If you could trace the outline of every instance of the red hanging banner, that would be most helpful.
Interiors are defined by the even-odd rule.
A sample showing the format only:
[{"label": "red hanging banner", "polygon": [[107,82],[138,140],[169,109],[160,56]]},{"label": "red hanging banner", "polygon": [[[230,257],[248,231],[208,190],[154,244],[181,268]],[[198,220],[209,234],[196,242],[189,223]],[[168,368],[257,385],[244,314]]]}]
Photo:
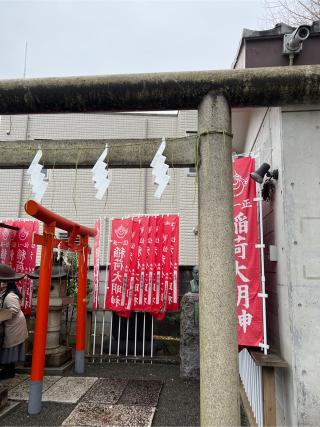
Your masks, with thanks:
[{"label": "red hanging banner", "polygon": [[[17,231],[11,230],[4,228],[0,228],[0,262],[8,264],[18,273],[30,273],[34,271],[36,264],[36,245],[33,244],[33,235],[39,231],[39,225],[38,221],[25,220],[19,219],[14,220],[13,219],[1,221],[9,225],[19,228]],[[25,314],[30,314],[32,311],[32,280],[26,277],[16,283],[23,296],[21,307]]]},{"label": "red hanging banner", "polygon": [[148,224],[148,236],[146,248],[146,281],[145,279],[146,287],[146,299],[144,302],[145,311],[151,312],[152,306],[153,277],[154,275],[153,273],[155,265],[155,256],[156,234],[157,218],[154,216],[149,217]]},{"label": "red hanging banner", "polygon": [[153,271],[153,283],[151,301],[152,305],[150,311],[152,313],[156,313],[160,311],[161,307],[160,299],[161,285],[162,260],[162,248],[163,238],[162,240],[163,232],[163,218],[159,215],[156,219],[156,232],[154,249],[155,255],[155,259]]},{"label": "red hanging banner", "polygon": [[99,304],[98,300],[99,296],[99,291],[100,269],[100,255],[101,233],[101,219],[97,219],[95,223],[95,228],[97,231],[97,233],[94,239],[94,258],[93,281],[93,285],[92,304],[92,308],[93,310],[97,310],[99,308]]},{"label": "red hanging banner", "polygon": [[128,317],[130,316],[130,311],[132,310],[133,306],[136,276],[139,247],[140,227],[139,221],[134,218],[132,222],[132,229],[130,249],[129,262],[129,272],[128,283],[125,294],[126,295],[122,294],[122,306],[124,307],[124,311],[120,313],[121,316]]},{"label": "red hanging banner", "polygon": [[125,306],[121,304],[126,291],[129,273],[130,247],[131,241],[133,220],[131,218],[127,219],[113,219],[112,222],[111,234],[110,253],[110,262],[108,280],[108,286],[105,301],[105,308],[115,311],[123,311]]},{"label": "red hanging banner", "polygon": [[138,252],[136,262],[135,276],[134,299],[133,310],[138,311],[144,311],[144,288],[145,284],[146,262],[146,254],[148,234],[148,229],[149,219],[147,216],[138,218],[139,224],[139,229]]},{"label": "red hanging banner", "polygon": [[250,178],[250,173],[255,171],[255,160],[249,157],[235,159],[233,166],[234,218],[234,231],[236,274],[236,295],[238,326],[238,342],[239,346],[258,346],[262,341],[263,332],[262,309],[262,303],[261,299],[258,295],[260,292],[260,270],[259,249],[256,247],[259,241],[257,215],[256,188],[256,182]]},{"label": "red hanging banner", "polygon": [[[123,219],[113,219],[111,227],[110,262],[108,281],[108,285],[105,302],[105,308],[117,311],[121,316],[128,317],[131,311],[146,311],[151,313],[158,319],[164,318],[167,310],[175,311],[179,310],[179,303],[178,299],[179,291],[178,287],[179,249],[179,217],[175,215],[164,215],[160,216],[146,216]],[[121,235],[119,239],[119,230]]]},{"label": "red hanging banner", "polygon": [[[5,228],[0,228],[0,262],[11,266],[12,264],[12,260],[14,256],[14,252],[13,243],[15,239],[17,232],[17,231]],[[12,226],[14,221],[12,220],[4,220],[5,224]]]},{"label": "red hanging banner", "polygon": [[163,223],[162,244],[161,268],[160,289],[159,295],[160,303],[160,308],[158,312],[154,314],[154,317],[161,321],[164,318],[166,313],[169,285],[170,276],[172,275],[171,264],[171,253],[170,249],[171,245],[171,238],[172,226],[169,215],[164,215],[162,218]]},{"label": "red hanging banner", "polygon": [[179,270],[179,217],[176,215],[170,215],[169,218],[171,225],[172,230],[171,232],[171,236],[170,251],[171,255],[170,266],[170,275],[168,295],[168,300],[167,311],[179,311],[178,292]]}]

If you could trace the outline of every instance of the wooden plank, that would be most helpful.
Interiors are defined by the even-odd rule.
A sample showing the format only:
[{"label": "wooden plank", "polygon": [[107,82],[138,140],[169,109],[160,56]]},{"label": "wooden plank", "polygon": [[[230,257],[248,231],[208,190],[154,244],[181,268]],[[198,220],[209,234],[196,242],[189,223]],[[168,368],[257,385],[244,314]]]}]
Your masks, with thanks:
[{"label": "wooden plank", "polygon": [[275,384],[274,367],[266,367],[265,365],[262,369],[263,394],[263,403],[264,425],[266,427],[272,427],[276,426],[276,405],[275,388]]},{"label": "wooden plank", "polygon": [[289,366],[288,363],[277,354],[275,353],[270,353],[266,355],[261,352],[257,351],[254,351],[250,350],[249,352],[254,361],[257,366],[282,368],[286,368]]}]

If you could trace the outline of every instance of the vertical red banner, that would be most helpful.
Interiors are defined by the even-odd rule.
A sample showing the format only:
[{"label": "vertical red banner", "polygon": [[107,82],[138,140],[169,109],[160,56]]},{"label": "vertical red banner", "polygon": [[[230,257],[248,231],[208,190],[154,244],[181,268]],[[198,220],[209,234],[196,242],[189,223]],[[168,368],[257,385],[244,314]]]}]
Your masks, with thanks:
[{"label": "vertical red banner", "polygon": [[160,308],[159,312],[154,314],[154,317],[161,321],[165,317],[167,306],[169,287],[170,276],[172,276],[171,265],[171,243],[172,225],[170,220],[170,216],[164,214],[163,219],[162,249],[161,266],[160,293]]},{"label": "vertical red banner", "polygon": [[238,326],[238,344],[242,346],[258,346],[262,341],[263,332],[262,309],[262,303],[261,299],[258,295],[260,291],[260,270],[259,249],[256,245],[259,243],[256,194],[256,182],[250,178],[250,173],[255,170],[255,159],[248,157],[235,159],[233,166],[234,167],[233,176],[234,208],[234,232],[236,275],[236,295]]},{"label": "vertical red banner", "polygon": [[171,255],[170,266],[170,277],[168,295],[168,300],[167,311],[179,311],[179,300],[178,302],[179,292],[178,286],[179,280],[179,217],[176,215],[170,215],[169,217],[171,224],[172,231],[171,232],[171,236],[170,251]]},{"label": "vertical red banner", "polygon": [[[146,216],[123,219],[113,219],[111,227],[110,262],[107,293],[104,307],[116,311],[122,316],[128,317],[131,311],[146,311],[151,313],[158,319],[163,319],[167,310],[175,311],[179,310],[179,278],[178,274],[179,264],[179,217],[175,215],[163,215],[159,216]],[[119,239],[119,230],[121,235]]]},{"label": "vertical red banner", "polygon": [[[11,265],[11,259],[13,258],[14,254],[13,244],[17,231],[12,230],[5,228],[0,228],[0,262],[4,264]],[[13,221],[11,220],[8,220],[3,222],[9,225],[12,225]]]},{"label": "vertical red banner", "polygon": [[[0,229],[0,262],[8,264],[18,273],[29,273],[33,272],[36,265],[36,245],[33,244],[33,235],[39,231],[39,226],[38,221],[17,219],[15,220],[10,219],[2,221],[7,224],[18,228],[17,231],[1,228]],[[24,313],[29,314],[32,312],[32,280],[26,277],[16,283],[23,296],[21,305]]]},{"label": "vertical red banner", "polygon": [[99,307],[99,292],[100,270],[100,256],[101,234],[101,219],[97,219],[95,223],[95,228],[97,231],[97,233],[94,239],[94,257],[93,280],[93,287],[92,302],[92,306],[93,310],[97,310]]},{"label": "vertical red banner", "polygon": [[133,220],[129,218],[126,219],[113,219],[111,227],[110,259],[109,273],[108,278],[108,288],[106,293],[105,308],[115,311],[124,311],[124,305],[120,305],[124,300],[123,295],[125,295],[128,283],[129,270],[130,264],[130,250],[132,231]]},{"label": "vertical red banner", "polygon": [[148,225],[149,227],[149,217],[146,216],[138,218],[139,224],[139,236],[138,251],[136,263],[136,274],[134,292],[134,300],[133,309],[136,311],[143,311],[144,309],[145,278],[146,273],[147,255]]},{"label": "vertical red banner", "polygon": [[135,285],[137,268],[137,264],[139,248],[140,228],[139,220],[135,218],[132,221],[132,230],[130,247],[129,264],[129,273],[127,285],[125,294],[122,294],[122,299],[121,304],[124,308],[124,311],[119,314],[125,317],[130,317],[130,312],[134,306]]},{"label": "vertical red banner", "polygon": [[154,250],[155,254],[155,258],[153,272],[153,281],[151,301],[152,305],[151,306],[150,312],[155,313],[159,312],[161,308],[160,296],[161,288],[162,259],[163,229],[163,218],[159,215],[156,219],[156,232]]},{"label": "vertical red banner", "polygon": [[157,218],[154,216],[150,216],[148,223],[148,236],[146,248],[146,281],[145,279],[146,287],[146,301],[144,301],[145,311],[151,311],[152,307],[152,301],[153,281],[154,273],[153,273],[155,265],[155,256],[156,234]]}]

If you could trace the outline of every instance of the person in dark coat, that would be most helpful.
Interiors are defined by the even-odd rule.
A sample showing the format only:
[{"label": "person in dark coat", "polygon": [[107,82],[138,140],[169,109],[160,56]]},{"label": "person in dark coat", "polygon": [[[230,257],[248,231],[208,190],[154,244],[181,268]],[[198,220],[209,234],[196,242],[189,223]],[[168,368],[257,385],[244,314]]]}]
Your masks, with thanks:
[{"label": "person in dark coat", "polygon": [[7,309],[12,316],[10,319],[3,321],[4,331],[4,335],[1,343],[0,352],[0,363],[2,366],[2,370],[0,373],[0,379],[14,378],[15,374],[15,364],[18,362],[23,362],[25,359],[25,341],[28,336],[27,326],[25,317],[21,309],[20,303],[22,296],[16,285],[16,281],[24,277],[24,274],[16,274],[14,270],[9,266],[5,264],[0,264],[0,309]]}]

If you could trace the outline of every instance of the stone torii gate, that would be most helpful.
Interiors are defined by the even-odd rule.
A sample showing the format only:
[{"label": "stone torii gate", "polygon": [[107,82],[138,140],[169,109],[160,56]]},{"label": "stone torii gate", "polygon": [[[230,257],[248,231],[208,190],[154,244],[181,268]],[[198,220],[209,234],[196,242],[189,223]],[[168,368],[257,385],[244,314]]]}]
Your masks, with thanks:
[{"label": "stone torii gate", "polygon": [[[240,425],[239,407],[237,327],[235,307],[235,280],[233,242],[233,209],[232,198],[231,123],[230,108],[250,106],[279,106],[289,104],[320,103],[320,66],[292,67],[196,72],[42,79],[0,81],[0,114],[20,114],[77,112],[198,109],[199,114],[198,137],[168,140],[166,152],[167,157],[175,167],[198,166],[199,222],[199,257],[201,289],[200,294],[200,395],[201,425],[206,426]],[[96,154],[107,141],[41,141],[46,167],[74,167],[78,155],[77,167],[91,167],[96,159]],[[110,147],[109,167],[138,167],[149,166],[159,140],[132,141],[120,147],[122,141],[109,141]],[[0,142],[0,167],[16,168],[29,166],[39,141]],[[63,148],[60,156],[59,147]]]}]

